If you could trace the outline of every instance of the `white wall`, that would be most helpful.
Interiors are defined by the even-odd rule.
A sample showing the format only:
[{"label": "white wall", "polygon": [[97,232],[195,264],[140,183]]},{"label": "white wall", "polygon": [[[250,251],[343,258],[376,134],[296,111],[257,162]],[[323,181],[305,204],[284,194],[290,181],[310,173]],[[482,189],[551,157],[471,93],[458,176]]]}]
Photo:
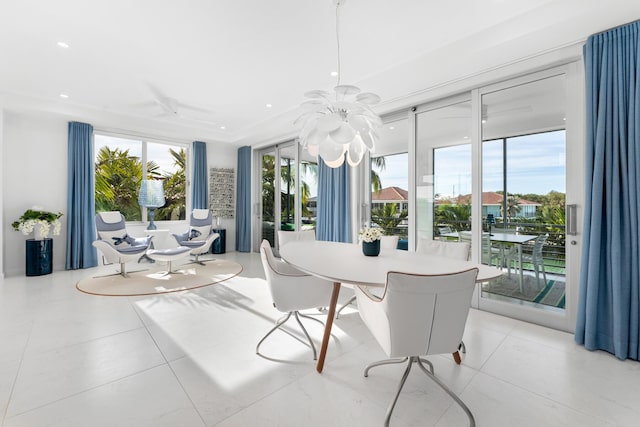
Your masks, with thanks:
[{"label": "white wall", "polygon": [[[3,178],[4,174],[0,171],[0,278],[4,277],[4,257],[3,253],[4,241],[4,226],[6,219],[4,212],[3,199],[3,189],[4,187],[3,182],[4,182]],[[2,171],[6,170],[5,169],[3,153],[4,142],[4,110],[0,107],[0,164],[2,167]]]},{"label": "white wall", "polygon": [[[67,191],[67,120],[59,116],[27,114],[21,114],[5,111],[4,116],[3,160],[2,174],[4,183],[2,196],[4,217],[3,222],[3,234],[4,270],[7,276],[25,274],[25,241],[27,237],[11,228],[11,223],[19,218],[25,210],[35,205],[41,206],[46,210],[66,213]],[[61,236],[54,236],[53,261],[53,268],[57,270],[64,268],[65,254],[66,217],[62,216]]]},{"label": "white wall", "polygon": [[[0,197],[2,209],[2,226],[0,232],[0,270],[8,276],[23,275],[25,271],[25,241],[27,237],[11,228],[11,223],[19,218],[25,210],[35,205],[41,206],[47,210],[63,213],[61,235],[54,237],[53,262],[53,270],[64,270],[66,252],[67,152],[68,122],[76,119],[60,115],[40,113],[4,111],[0,110],[0,162],[2,169],[0,176]],[[236,168],[237,160],[237,148],[229,144],[214,142],[207,142],[208,167]],[[226,251],[235,250],[235,219],[224,219],[222,225],[227,231]],[[158,228],[168,228],[172,232],[186,232],[188,228],[187,221],[182,222],[158,223]],[[144,235],[145,224],[130,226],[132,235]],[[95,127],[99,127],[100,123],[92,123]]]}]

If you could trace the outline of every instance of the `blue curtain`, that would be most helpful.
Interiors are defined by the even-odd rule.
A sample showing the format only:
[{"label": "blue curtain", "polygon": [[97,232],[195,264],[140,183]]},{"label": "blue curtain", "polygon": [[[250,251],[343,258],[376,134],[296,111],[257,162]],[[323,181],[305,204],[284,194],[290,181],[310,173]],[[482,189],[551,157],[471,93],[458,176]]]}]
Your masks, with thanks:
[{"label": "blue curtain", "polygon": [[333,241],[340,242],[351,242],[351,221],[350,198],[350,171],[346,161],[340,168],[329,168],[319,157],[318,168],[317,224],[316,235],[317,240]]},{"label": "blue curtain", "polygon": [[251,147],[245,146],[238,149],[237,172],[237,186],[236,209],[236,250],[240,252],[251,252]]},{"label": "blue curtain", "polygon": [[208,175],[207,158],[206,145],[204,142],[194,141],[192,145],[193,149],[193,156],[194,162],[192,184],[192,209],[206,209],[209,207],[208,200]]},{"label": "blue curtain", "polygon": [[92,153],[93,127],[88,124],[76,122],[68,122],[68,174],[67,205],[66,270],[93,267],[97,265],[97,252],[91,243],[96,239],[95,224],[94,166]]},{"label": "blue curtain", "polygon": [[587,122],[587,191],[585,209],[584,236],[578,312],[575,340],[589,349],[599,349],[607,351],[622,359],[628,358],[638,360],[639,353],[640,301],[640,199],[638,195],[640,182],[640,21],[589,37],[584,52],[586,70]]}]

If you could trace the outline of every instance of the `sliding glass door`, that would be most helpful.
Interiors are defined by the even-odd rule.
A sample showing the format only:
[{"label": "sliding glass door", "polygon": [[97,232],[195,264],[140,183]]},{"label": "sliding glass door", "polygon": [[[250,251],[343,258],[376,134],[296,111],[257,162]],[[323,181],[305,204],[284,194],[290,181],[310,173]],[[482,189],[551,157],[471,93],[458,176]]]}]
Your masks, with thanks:
[{"label": "sliding glass door", "polygon": [[[568,224],[566,219],[580,217],[575,213],[582,200],[579,183],[583,178],[579,102],[568,102],[569,94],[579,93],[579,74],[572,65],[473,90],[468,94],[420,107],[415,114],[416,139],[415,150],[415,212],[414,245],[422,239],[470,241],[472,259],[502,269],[503,276],[481,285],[473,302],[475,307],[566,330],[573,328],[579,249],[577,224]],[[567,236],[568,227],[575,233]]]},{"label": "sliding glass door", "polygon": [[300,150],[299,144],[292,141],[263,149],[257,152],[256,158],[260,165],[256,179],[259,185],[256,193],[260,195],[259,206],[257,213],[257,225],[254,229],[254,250],[264,238],[277,250],[278,246],[277,230],[292,231],[315,228],[316,218],[317,183],[317,165],[316,160],[309,157],[307,153]]}]

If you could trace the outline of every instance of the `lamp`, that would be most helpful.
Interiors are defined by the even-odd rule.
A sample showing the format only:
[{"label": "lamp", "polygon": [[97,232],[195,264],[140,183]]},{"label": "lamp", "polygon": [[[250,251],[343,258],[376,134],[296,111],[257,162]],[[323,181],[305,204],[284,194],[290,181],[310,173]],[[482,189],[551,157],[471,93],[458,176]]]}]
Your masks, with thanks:
[{"label": "lamp", "polygon": [[[350,85],[341,85],[339,25],[339,8],[347,0],[333,0],[336,7],[336,29],[338,80],[333,95],[324,90],[315,90],[305,93],[305,97],[312,99],[300,105],[307,111],[296,120],[295,125],[303,124],[299,137],[300,143],[313,157],[320,155],[327,166],[334,168],[339,167],[344,163],[345,157],[350,166],[358,166],[367,150],[371,152],[375,151],[375,145],[379,138],[377,130],[382,124],[382,119],[369,107],[380,102],[380,97],[372,93],[362,93],[358,87]],[[353,96],[351,100],[346,99]]]},{"label": "lamp", "polygon": [[491,231],[491,229],[492,225],[496,223],[496,222],[495,218],[493,214],[487,214],[486,221],[486,222],[488,225],[489,231],[489,235],[492,236]]},{"label": "lamp", "polygon": [[149,224],[146,230],[156,230],[157,228],[154,222],[155,212],[155,208],[164,206],[165,204],[163,181],[159,180],[142,180],[138,200],[139,205],[148,208]]}]

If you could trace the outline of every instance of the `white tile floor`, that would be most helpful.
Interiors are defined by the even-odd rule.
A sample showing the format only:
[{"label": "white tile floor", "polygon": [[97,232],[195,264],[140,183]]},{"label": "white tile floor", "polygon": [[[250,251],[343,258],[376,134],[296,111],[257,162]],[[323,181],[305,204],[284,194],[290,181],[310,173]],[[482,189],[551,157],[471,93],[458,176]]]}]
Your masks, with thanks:
[{"label": "white tile floor", "polygon": [[[324,374],[317,374],[310,350],[287,334],[277,332],[264,343],[261,350],[278,361],[269,361],[255,355],[255,345],[281,314],[272,308],[258,254],[228,253],[222,257],[238,261],[245,267],[241,275],[225,283],[188,292],[147,297],[98,297],[76,291],[75,281],[98,271],[57,272],[49,276],[8,278],[0,283],[0,419],[2,427],[79,426],[380,426],[402,372],[401,364],[377,368],[365,379],[362,374],[365,364],[385,357],[354,310],[346,310],[335,323]],[[448,355],[432,357],[437,374],[470,406],[479,426],[640,426],[640,362],[621,361],[604,352],[590,352],[575,344],[571,335],[472,309],[464,336],[468,351],[460,367]],[[419,371],[413,370],[392,418],[392,426],[466,426],[464,413]],[[319,344],[322,328],[310,321],[309,331]],[[344,291],[340,300],[347,300],[349,291]]]}]

